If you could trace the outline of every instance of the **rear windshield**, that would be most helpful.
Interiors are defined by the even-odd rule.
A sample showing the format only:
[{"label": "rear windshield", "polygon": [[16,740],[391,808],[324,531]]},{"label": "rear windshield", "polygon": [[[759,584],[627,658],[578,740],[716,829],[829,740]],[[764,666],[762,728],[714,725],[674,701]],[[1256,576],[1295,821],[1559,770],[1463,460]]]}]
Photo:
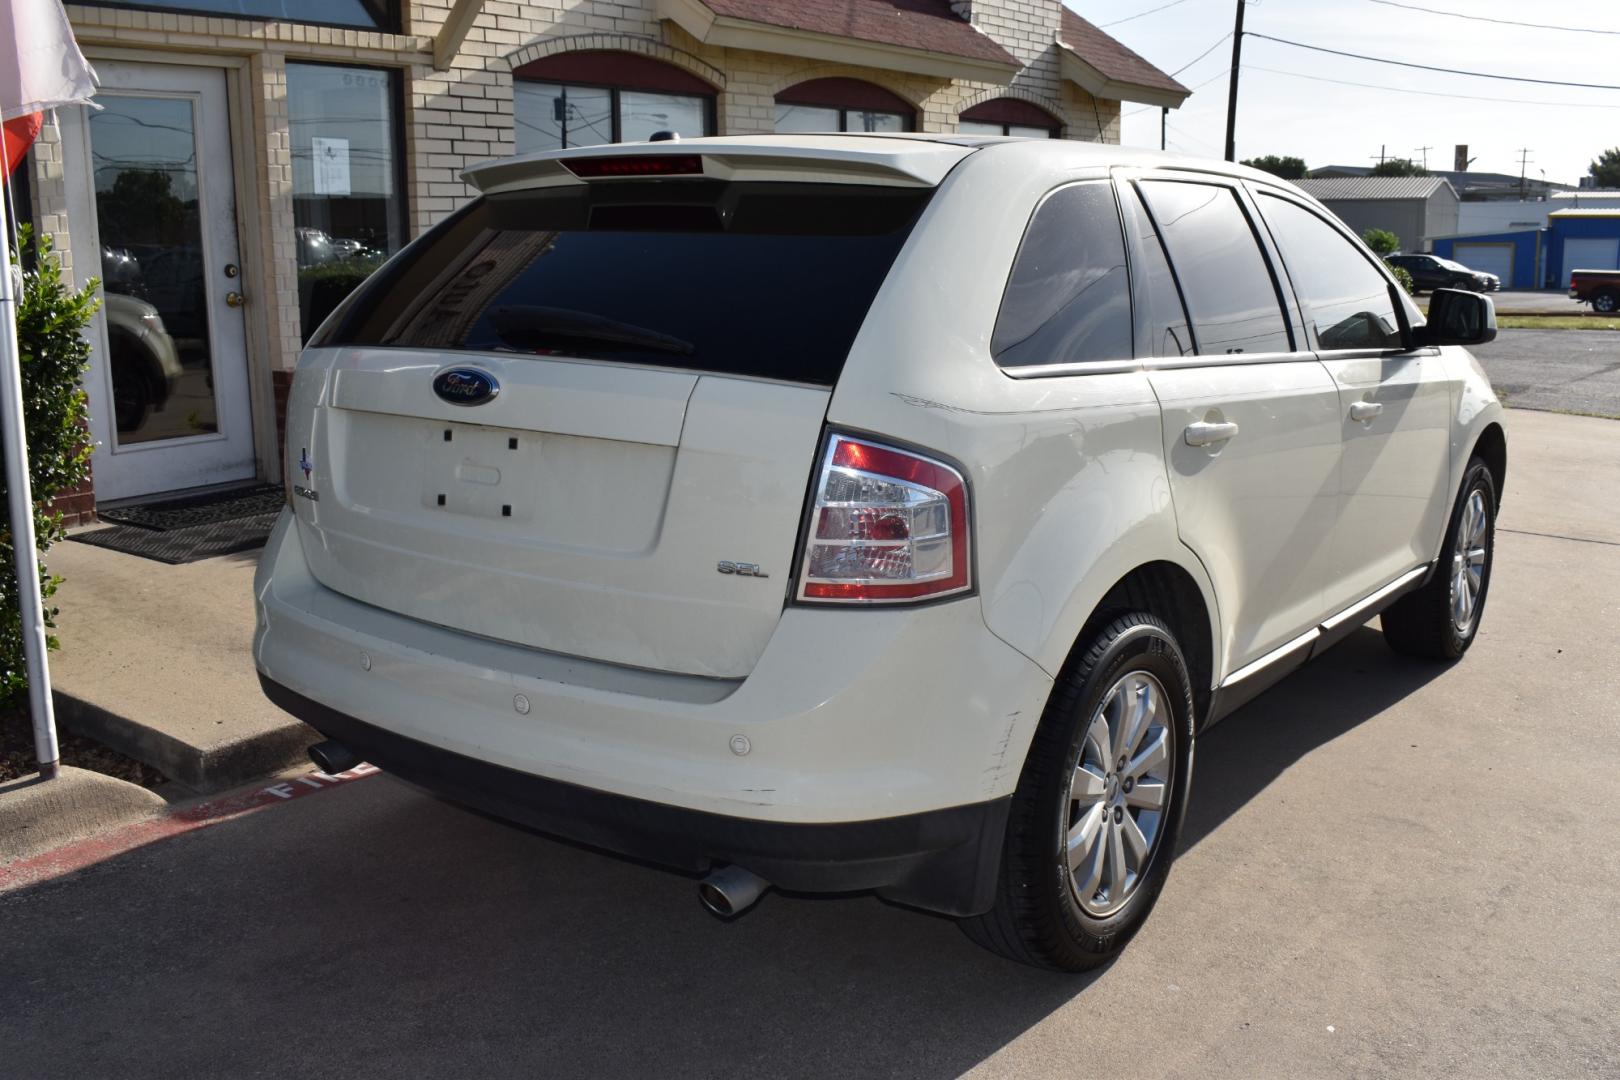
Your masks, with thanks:
[{"label": "rear windshield", "polygon": [[559,355],[833,384],[866,313],[931,190],[820,184],[661,181],[588,185],[486,196],[443,222],[378,272],[321,328],[311,346],[362,345]]}]

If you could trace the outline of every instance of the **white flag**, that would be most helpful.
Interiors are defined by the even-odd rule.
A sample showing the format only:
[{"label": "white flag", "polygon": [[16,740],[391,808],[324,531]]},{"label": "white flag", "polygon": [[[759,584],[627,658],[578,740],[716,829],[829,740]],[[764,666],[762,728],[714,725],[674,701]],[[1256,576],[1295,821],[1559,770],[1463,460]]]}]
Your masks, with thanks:
[{"label": "white flag", "polygon": [[95,90],[95,74],[78,47],[60,0],[0,0],[0,120],[7,120],[64,105],[88,102]]}]

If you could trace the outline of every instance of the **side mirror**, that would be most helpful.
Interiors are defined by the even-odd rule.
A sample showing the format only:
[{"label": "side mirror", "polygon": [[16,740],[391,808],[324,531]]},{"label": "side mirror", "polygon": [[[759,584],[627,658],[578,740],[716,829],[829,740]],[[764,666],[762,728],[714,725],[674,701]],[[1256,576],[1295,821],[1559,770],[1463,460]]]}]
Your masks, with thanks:
[{"label": "side mirror", "polygon": [[1483,295],[1454,289],[1435,289],[1432,294],[1426,326],[1415,329],[1417,344],[1430,346],[1453,345],[1471,346],[1487,343],[1495,339],[1497,331],[1493,301]]}]

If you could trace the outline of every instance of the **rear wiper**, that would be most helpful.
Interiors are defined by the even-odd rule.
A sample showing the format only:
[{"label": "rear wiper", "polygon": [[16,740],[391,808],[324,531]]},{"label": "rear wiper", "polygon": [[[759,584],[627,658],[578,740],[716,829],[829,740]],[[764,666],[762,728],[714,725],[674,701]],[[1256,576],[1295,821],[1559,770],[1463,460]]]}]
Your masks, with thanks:
[{"label": "rear wiper", "polygon": [[528,305],[513,305],[494,308],[490,314],[491,326],[503,344],[515,349],[527,350],[568,345],[585,346],[618,346],[688,356],[695,353],[696,347],[686,340],[648,328],[574,309]]}]

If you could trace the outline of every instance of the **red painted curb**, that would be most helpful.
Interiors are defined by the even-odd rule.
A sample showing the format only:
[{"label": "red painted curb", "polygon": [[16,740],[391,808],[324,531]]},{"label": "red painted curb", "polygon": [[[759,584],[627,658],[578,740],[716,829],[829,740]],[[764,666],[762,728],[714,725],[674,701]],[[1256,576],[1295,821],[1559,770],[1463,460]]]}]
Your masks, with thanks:
[{"label": "red painted curb", "polygon": [[378,773],[377,767],[364,763],[337,775],[317,771],[174,810],[161,817],[127,825],[0,867],[0,892],[50,880],[148,844],[257,812]]}]

